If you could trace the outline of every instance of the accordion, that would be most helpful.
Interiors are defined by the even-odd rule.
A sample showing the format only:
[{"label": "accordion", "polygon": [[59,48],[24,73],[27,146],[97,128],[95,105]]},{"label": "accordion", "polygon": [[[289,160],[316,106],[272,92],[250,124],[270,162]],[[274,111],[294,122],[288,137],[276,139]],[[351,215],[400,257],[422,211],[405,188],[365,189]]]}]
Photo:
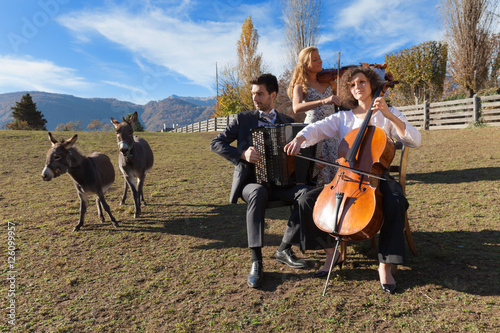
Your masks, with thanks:
[{"label": "accordion", "polygon": [[[288,124],[256,127],[251,130],[251,134],[253,145],[259,153],[261,157],[255,165],[256,182],[268,187],[273,186],[283,187],[298,184],[314,184],[312,177],[312,173],[315,163],[298,157],[287,155],[284,151],[284,146],[293,139],[300,130],[306,126],[306,124],[298,123],[292,123]],[[303,155],[315,156],[316,145],[300,150]]]}]

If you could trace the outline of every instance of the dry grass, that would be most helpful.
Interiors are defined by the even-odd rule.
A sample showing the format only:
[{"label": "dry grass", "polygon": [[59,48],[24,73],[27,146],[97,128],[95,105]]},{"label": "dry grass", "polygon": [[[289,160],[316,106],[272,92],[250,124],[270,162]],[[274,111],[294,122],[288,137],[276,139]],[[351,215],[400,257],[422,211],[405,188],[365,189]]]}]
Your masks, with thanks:
[{"label": "dry grass", "polygon": [[228,204],[228,198],[233,166],[209,151],[209,143],[216,133],[187,134],[143,133],[155,153],[155,166],[146,179],[145,194],[148,204],[140,219],[134,219],[132,202],[119,206],[123,183],[117,167],[117,149],[113,133],[79,133],[78,145],[83,152],[100,151],[109,155],[116,166],[117,180],[106,196],[120,227],[115,230],[109,221],[103,224],[98,222],[95,205],[89,208],[85,225],[79,233],[71,232],[78,219],[78,199],[69,177],[65,175],[50,182],[43,182],[40,175],[50,143],[45,132],[0,131],[1,146],[0,151],[0,238],[7,240],[9,224],[15,224],[16,314],[15,327],[7,322],[8,283],[7,242],[1,241],[4,263],[0,289],[3,300],[0,327],[1,331],[38,332],[203,332],[211,331],[281,332],[366,332],[495,332],[500,331],[500,209],[500,128],[473,129],[424,132],[422,147],[411,150],[407,190],[410,203],[409,215],[419,256],[409,256],[409,263],[398,272],[398,295],[385,295],[379,290],[376,255],[369,248],[369,241],[349,246],[349,260],[341,271],[335,271],[326,296],[321,296],[324,280],[311,279],[311,275],[322,263],[322,253],[306,253],[309,266],[306,270],[295,270],[276,263],[273,254],[281,238],[288,213],[287,208],[270,210],[264,248],[265,284],[259,291],[246,287],[250,253],[246,247],[245,206]]}]

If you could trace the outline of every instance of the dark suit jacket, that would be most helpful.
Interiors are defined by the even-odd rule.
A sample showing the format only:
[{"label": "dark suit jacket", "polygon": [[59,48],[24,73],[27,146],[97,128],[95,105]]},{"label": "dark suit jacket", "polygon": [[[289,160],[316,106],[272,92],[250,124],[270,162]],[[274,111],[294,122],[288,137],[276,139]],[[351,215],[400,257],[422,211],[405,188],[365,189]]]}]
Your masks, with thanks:
[{"label": "dark suit jacket", "polygon": [[[244,186],[249,183],[255,182],[255,178],[254,165],[247,162],[241,159],[241,154],[252,145],[252,142],[250,130],[258,126],[259,111],[246,111],[238,113],[236,118],[226,127],[227,128],[211,141],[211,150],[225,158],[235,165],[232,186],[229,200],[232,203],[236,203],[242,192]],[[280,124],[293,123],[295,119],[276,111],[277,115],[275,124]],[[237,139],[237,147],[229,145]]]}]

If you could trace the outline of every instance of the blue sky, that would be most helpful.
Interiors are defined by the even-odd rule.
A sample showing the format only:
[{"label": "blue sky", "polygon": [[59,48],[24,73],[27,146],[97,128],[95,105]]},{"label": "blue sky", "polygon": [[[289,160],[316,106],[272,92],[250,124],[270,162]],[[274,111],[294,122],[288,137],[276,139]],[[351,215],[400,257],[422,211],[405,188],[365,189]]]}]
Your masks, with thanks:
[{"label": "blue sky", "polygon": [[[286,53],[282,42],[283,26],[281,15],[281,1],[201,0],[110,0],[100,1],[52,0],[1,0],[0,8],[0,93],[34,90],[67,94],[83,97],[115,98],[143,105],[151,100],[161,100],[171,95],[204,97],[215,96],[215,82],[216,62],[220,69],[229,64],[235,64],[236,44],[241,32],[241,26],[246,17],[250,15],[259,35],[259,50],[269,71],[278,76],[282,72]],[[431,40],[443,40],[438,16],[437,1],[419,0],[395,0],[377,1],[371,0],[333,1],[323,0],[319,47],[320,53],[326,65],[333,65],[340,50],[342,65],[364,62],[376,63],[383,62],[385,54],[398,51]]]}]

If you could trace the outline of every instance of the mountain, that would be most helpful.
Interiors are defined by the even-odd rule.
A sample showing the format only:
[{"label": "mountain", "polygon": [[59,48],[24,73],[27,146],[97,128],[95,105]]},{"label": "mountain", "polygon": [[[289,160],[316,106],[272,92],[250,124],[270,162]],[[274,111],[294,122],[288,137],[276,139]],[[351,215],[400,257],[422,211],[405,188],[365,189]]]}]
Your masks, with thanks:
[{"label": "mountain", "polygon": [[[150,131],[157,131],[163,128],[164,123],[166,127],[173,127],[173,125],[185,125],[208,119],[213,112],[214,111],[213,106],[215,102],[214,98],[206,100],[198,98],[171,96],[158,102],[152,101],[144,105],[144,111],[142,115],[143,125]],[[212,104],[209,106],[205,105],[207,104]]]},{"label": "mountain", "polygon": [[[141,122],[147,131],[160,131],[165,126],[170,127],[174,124],[185,125],[202,120],[208,119],[213,112],[214,98],[182,97],[173,95],[161,101],[151,101],[144,105],[140,105],[111,98],[82,98],[69,95],[33,91],[29,92],[39,111],[41,111],[47,121],[47,130],[54,130],[57,125],[79,120],[82,124],[82,128],[86,129],[88,124],[95,119],[108,124],[111,117],[119,120],[128,114],[137,111]],[[0,94],[0,128],[5,124],[11,121],[11,107],[15,106],[27,92],[15,92],[11,93]]]}]

